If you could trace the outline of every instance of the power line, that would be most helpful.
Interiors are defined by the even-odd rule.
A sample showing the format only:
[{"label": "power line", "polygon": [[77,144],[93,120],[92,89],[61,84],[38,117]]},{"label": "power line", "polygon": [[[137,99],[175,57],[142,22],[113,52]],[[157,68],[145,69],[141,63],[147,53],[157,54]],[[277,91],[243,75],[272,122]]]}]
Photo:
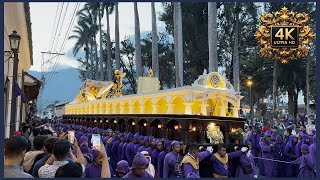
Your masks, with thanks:
[{"label": "power line", "polygon": [[63,25],[66,15],[66,14],[68,10],[69,2],[68,2],[65,10],[64,13],[62,21],[61,20],[62,23],[60,27],[59,33],[58,34],[58,38],[56,43],[53,49],[53,51],[56,51],[56,49],[59,43],[62,29],[64,25],[64,23]]},{"label": "power line", "polygon": [[[57,9],[56,10],[54,22],[52,27],[52,31],[56,25],[57,21],[56,23],[57,20],[58,12],[60,4],[59,2],[57,5]],[[52,34],[53,36],[53,31],[49,34],[51,34],[50,39],[48,46],[48,50],[50,47],[50,42],[52,42],[53,38]]]},{"label": "power line", "polygon": [[[61,53],[62,52],[67,41],[67,39],[68,37],[73,24],[74,24],[75,19],[77,11],[78,11],[80,4],[81,3],[77,3],[75,8],[74,9],[73,15],[71,21],[70,21],[68,29],[62,45],[59,52]],[[53,69],[51,72],[51,73],[47,81],[47,82],[51,79],[53,75],[55,70],[56,70],[60,57],[61,56],[59,56],[56,61]]]}]

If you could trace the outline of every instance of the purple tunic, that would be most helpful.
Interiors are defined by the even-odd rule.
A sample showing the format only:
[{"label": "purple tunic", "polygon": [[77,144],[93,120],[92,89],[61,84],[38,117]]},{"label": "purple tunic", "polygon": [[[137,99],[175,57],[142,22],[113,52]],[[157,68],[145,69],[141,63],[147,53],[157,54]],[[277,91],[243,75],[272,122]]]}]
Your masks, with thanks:
[{"label": "purple tunic", "polygon": [[316,164],[316,143],[312,143],[314,144],[310,145],[309,150],[310,155],[315,164]]},{"label": "purple tunic", "polygon": [[161,151],[160,151],[157,149],[156,149],[152,152],[151,157],[152,162],[151,162],[154,166],[157,171],[158,162],[158,158]]},{"label": "purple tunic", "polygon": [[[258,175],[256,167],[254,162],[254,158],[252,154],[251,153],[248,157],[246,154],[244,154],[240,156],[240,163],[237,168],[235,177],[237,178],[238,177],[245,177],[254,178],[255,175]],[[253,172],[249,174],[244,174],[243,169],[240,167],[243,165],[251,165],[253,169]]]},{"label": "purple tunic", "polygon": [[[228,166],[226,166],[222,163],[212,154],[210,156],[210,160],[213,164],[214,170],[213,168],[213,173],[215,173],[221,176],[228,176],[229,172],[228,170]],[[228,161],[232,160],[242,155],[244,153],[241,151],[234,151],[236,152],[228,153]],[[228,163],[229,165],[229,162]]]},{"label": "purple tunic", "polygon": [[118,151],[119,153],[118,149],[119,151],[120,140],[117,140],[113,145],[111,149],[110,164],[113,170],[114,168],[115,170],[117,162],[119,162],[118,157]]},{"label": "purple tunic", "polygon": [[[182,168],[183,166],[184,173],[184,177],[187,177],[189,173],[193,173],[192,172],[198,176],[200,177],[199,170],[200,169],[196,169],[189,163],[183,163]],[[198,158],[199,158],[199,162],[200,162],[210,155],[211,153],[208,151],[202,151],[204,152],[200,152]]]},{"label": "purple tunic", "polygon": [[152,152],[157,148],[152,147],[154,146],[150,146],[144,150],[147,151],[151,157]]},{"label": "purple tunic", "polygon": [[[294,135],[291,135],[289,138],[289,140],[285,146],[284,153],[285,156],[287,161],[292,161],[296,160],[295,149],[296,143],[294,141]],[[296,165],[287,163],[286,166],[286,177],[296,177],[297,174],[296,171],[297,168]]]},{"label": "purple tunic", "polygon": [[169,152],[165,157],[163,167],[163,178],[177,178],[178,175],[176,171],[175,173],[175,167],[181,163],[183,156],[179,154],[177,154],[173,152]]},{"label": "purple tunic", "polygon": [[140,146],[140,144],[138,143],[134,145],[134,149],[136,153],[137,152]]},{"label": "purple tunic", "polygon": [[123,148],[124,142],[120,142],[119,146],[118,147],[118,160],[117,158],[118,161],[123,160],[121,158],[122,154],[122,150]]},{"label": "purple tunic", "polygon": [[139,147],[137,151],[137,152],[141,152],[146,150],[146,148],[143,144],[143,146]]},{"label": "purple tunic", "polygon": [[[262,158],[271,159],[273,159],[274,158],[273,153],[274,149],[270,147],[268,142],[264,141],[261,141],[260,144],[261,149],[262,153]],[[274,174],[274,162],[270,160],[263,160],[264,164],[264,170],[266,177],[272,177]]]},{"label": "purple tunic", "polygon": [[122,178],[152,178],[154,177],[149,174],[150,173],[145,172],[143,176],[142,177],[136,176],[136,175],[131,172],[133,171],[131,171]]},{"label": "purple tunic", "polygon": [[315,172],[316,166],[313,161],[311,156],[309,155],[311,154],[305,154],[307,155],[303,155],[298,159],[291,163],[298,164],[299,164],[299,172],[298,177],[303,178],[315,178]]},{"label": "purple tunic", "polygon": [[125,153],[126,159],[129,164],[130,168],[131,167],[133,159],[136,154],[136,150],[135,152],[134,147],[135,143],[134,142],[130,142],[126,147],[126,149]]},{"label": "purple tunic", "polygon": [[257,133],[255,137],[252,132],[249,137],[249,142],[251,143],[252,147],[251,152],[254,157],[259,157],[260,146],[259,143],[260,139],[260,135],[258,134]]},{"label": "purple tunic", "polygon": [[121,160],[126,160],[127,161],[125,154],[126,152],[126,148],[129,143],[127,142],[126,141],[122,147],[121,158]]},{"label": "purple tunic", "polygon": [[101,167],[96,165],[95,163],[92,163],[90,164],[86,167],[85,172],[86,173],[85,178],[101,178]]},{"label": "purple tunic", "polygon": [[162,151],[162,153],[161,151],[158,157],[158,161],[157,168],[158,174],[162,179],[163,175],[163,165],[165,157],[167,154],[167,152],[166,151]]}]

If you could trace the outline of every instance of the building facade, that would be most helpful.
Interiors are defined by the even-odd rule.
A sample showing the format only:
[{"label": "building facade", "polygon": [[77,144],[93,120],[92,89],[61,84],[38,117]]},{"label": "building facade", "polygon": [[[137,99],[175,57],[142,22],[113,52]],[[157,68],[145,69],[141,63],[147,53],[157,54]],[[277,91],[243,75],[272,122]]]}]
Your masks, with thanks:
[{"label": "building facade", "polygon": [[[29,3],[19,2],[5,2],[4,5],[4,52],[5,50],[4,59],[4,90],[5,88],[4,97],[4,114],[5,139],[13,135],[14,131],[19,130],[20,128],[21,121],[26,118],[26,113],[24,113],[28,107],[27,106],[28,101],[24,92],[25,72],[30,69],[33,63],[32,36],[30,14],[30,10]],[[13,91],[13,71],[14,61],[15,57],[11,49],[9,35],[13,33],[14,30],[21,37],[20,44],[18,51],[18,58],[17,83],[19,87],[19,92],[23,94],[23,99],[21,95],[15,96],[16,93],[12,93]],[[13,101],[17,102],[16,103],[15,111],[13,114],[11,111],[11,106]]]}]

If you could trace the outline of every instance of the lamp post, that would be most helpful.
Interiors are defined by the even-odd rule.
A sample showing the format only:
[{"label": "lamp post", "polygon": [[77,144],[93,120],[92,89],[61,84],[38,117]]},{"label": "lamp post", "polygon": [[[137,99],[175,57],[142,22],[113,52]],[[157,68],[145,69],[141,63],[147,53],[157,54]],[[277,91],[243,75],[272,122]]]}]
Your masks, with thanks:
[{"label": "lamp post", "polygon": [[18,64],[19,61],[18,56],[18,52],[21,38],[17,33],[16,31],[13,31],[13,33],[9,35],[10,45],[12,51],[14,55],[13,71],[12,90],[11,107],[11,111],[10,130],[10,136],[12,136],[14,134],[15,130],[15,121],[16,115],[15,117],[16,107],[16,98],[14,94],[15,88],[15,83],[17,82]]},{"label": "lamp post", "polygon": [[253,82],[251,79],[253,78],[250,76],[248,78],[247,85],[249,86],[250,92],[250,101],[249,99],[250,107],[250,118],[252,124],[253,118],[253,112],[252,97],[251,89]]}]

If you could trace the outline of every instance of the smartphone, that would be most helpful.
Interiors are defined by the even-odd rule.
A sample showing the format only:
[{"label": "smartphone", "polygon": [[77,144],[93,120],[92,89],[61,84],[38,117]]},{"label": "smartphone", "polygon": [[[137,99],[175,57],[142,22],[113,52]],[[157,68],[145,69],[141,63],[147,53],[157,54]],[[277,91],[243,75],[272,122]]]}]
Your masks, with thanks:
[{"label": "smartphone", "polygon": [[100,134],[92,134],[91,142],[93,147],[98,148],[100,148],[101,137]]},{"label": "smartphone", "polygon": [[75,131],[68,131],[68,139],[71,144],[74,144],[75,136]]}]

